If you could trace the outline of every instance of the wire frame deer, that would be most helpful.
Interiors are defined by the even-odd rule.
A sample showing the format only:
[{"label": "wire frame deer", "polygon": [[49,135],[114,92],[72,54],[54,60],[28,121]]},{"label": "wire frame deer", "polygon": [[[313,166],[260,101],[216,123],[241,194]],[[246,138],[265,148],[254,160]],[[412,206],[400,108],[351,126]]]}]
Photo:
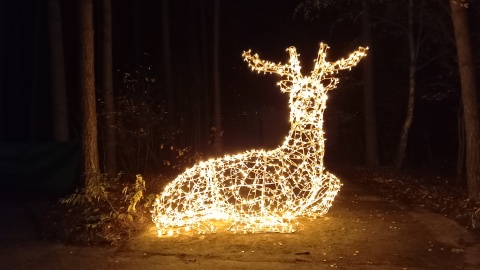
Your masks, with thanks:
[{"label": "wire frame deer", "polygon": [[236,155],[230,155],[201,162],[188,169],[167,185],[164,190],[156,199],[152,213],[159,235],[170,235],[193,229],[199,233],[214,232],[218,229],[215,220],[225,220],[230,222],[227,230],[235,232],[295,232],[298,227],[297,217],[302,216],[317,217],[327,212],[341,186],[339,179],[325,170],[323,159],[325,150],[323,123],[323,115],[326,108],[327,92],[335,88],[340,80],[335,76],[339,70],[349,69],[357,64],[366,54],[367,48],[360,47],[344,59],[333,62],[326,61],[328,45],[321,43],[317,58],[314,62],[314,68],[309,76],[302,75],[299,59],[295,47],[287,48],[290,58],[287,64],[275,63],[260,59],[258,54],[252,55],[251,50],[243,52],[243,58],[253,70],[266,73],[275,73],[283,77],[278,84],[282,92],[289,93],[290,119],[290,130],[282,145],[270,151],[260,150],[252,150]]}]

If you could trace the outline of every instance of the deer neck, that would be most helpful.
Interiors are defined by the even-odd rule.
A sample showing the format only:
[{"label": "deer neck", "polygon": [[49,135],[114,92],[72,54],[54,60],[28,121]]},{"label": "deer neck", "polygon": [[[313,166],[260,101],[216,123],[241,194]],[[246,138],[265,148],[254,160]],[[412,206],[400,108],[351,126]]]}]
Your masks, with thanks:
[{"label": "deer neck", "polygon": [[305,156],[308,156],[309,161],[323,164],[324,146],[323,118],[323,114],[326,107],[326,93],[319,97],[314,95],[316,91],[311,91],[301,96],[295,95],[291,95],[290,100],[290,105],[291,109],[290,114],[290,121],[291,125],[289,133],[283,146],[285,152],[289,152],[293,155],[297,155],[300,153]]}]

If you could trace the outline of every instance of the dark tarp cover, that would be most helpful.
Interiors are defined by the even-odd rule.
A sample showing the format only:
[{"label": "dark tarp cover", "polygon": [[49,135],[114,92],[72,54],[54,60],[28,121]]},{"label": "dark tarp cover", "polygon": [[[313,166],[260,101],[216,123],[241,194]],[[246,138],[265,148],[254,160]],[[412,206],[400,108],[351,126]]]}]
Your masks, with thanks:
[{"label": "dark tarp cover", "polygon": [[5,143],[0,143],[0,183],[2,187],[2,195],[14,190],[31,193],[41,196],[46,195],[61,195],[71,190],[75,183],[79,166],[80,152],[80,145],[76,142],[64,142],[60,143],[23,143],[19,144]]}]

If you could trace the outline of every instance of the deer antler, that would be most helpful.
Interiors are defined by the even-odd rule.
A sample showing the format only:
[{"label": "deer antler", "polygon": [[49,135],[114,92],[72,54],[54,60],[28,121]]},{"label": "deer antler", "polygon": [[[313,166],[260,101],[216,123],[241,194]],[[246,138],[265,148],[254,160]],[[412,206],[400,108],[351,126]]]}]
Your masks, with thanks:
[{"label": "deer antler", "polygon": [[368,48],[361,47],[357,50],[350,54],[348,58],[346,59],[343,58],[333,63],[326,61],[326,52],[329,48],[327,44],[320,43],[320,47],[317,58],[315,61],[315,67],[312,72],[312,76],[316,77],[320,77],[337,72],[339,70],[350,69],[354,66],[365,56],[366,56],[366,52]]},{"label": "deer antler", "polygon": [[290,47],[286,50],[290,53],[290,59],[289,64],[284,64],[278,63],[278,64],[268,61],[260,59],[259,55],[257,54],[252,55],[250,50],[243,52],[242,56],[252,70],[257,70],[258,72],[271,73],[275,73],[284,76],[284,75],[289,76],[301,76],[300,70],[301,68],[299,64],[298,57],[295,47]]}]

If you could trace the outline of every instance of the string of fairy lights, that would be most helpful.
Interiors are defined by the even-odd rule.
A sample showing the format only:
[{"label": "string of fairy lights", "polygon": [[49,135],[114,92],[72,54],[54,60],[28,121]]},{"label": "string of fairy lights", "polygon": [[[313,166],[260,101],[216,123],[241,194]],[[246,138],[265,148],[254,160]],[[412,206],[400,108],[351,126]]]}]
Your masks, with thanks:
[{"label": "string of fairy lights", "polygon": [[265,73],[275,73],[284,77],[278,84],[282,92],[289,93],[290,118],[291,128],[283,144],[274,150],[253,150],[235,155],[230,155],[201,162],[188,169],[167,185],[154,204],[152,218],[157,227],[159,235],[170,235],[192,230],[201,233],[214,232],[218,229],[214,224],[216,220],[224,220],[230,222],[227,230],[234,232],[294,232],[299,227],[295,217],[304,216],[316,217],[325,214],[330,207],[341,185],[338,178],[324,169],[323,159],[325,150],[323,124],[323,113],[326,108],[327,92],[335,88],[339,81],[334,75],[340,70],[349,69],[357,64],[366,54],[367,48],[360,47],[347,57],[331,63],[326,60],[328,46],[322,42],[310,76],[303,76],[295,47],[287,48],[290,58],[288,63],[284,64],[261,60],[258,54],[252,54],[250,50],[243,53],[243,58],[253,70]]}]

